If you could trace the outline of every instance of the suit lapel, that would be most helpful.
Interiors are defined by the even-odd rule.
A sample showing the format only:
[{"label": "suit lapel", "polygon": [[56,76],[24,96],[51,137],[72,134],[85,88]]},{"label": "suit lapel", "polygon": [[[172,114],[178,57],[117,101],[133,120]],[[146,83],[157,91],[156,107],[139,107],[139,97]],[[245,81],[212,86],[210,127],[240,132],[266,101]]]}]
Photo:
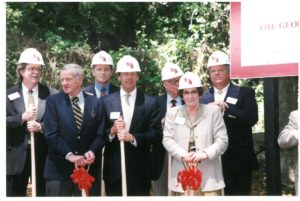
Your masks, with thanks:
[{"label": "suit lapel", "polygon": [[119,91],[115,93],[114,92],[111,96],[110,94],[111,99],[109,99],[111,102],[111,108],[114,108],[109,111],[113,112],[120,112],[121,115],[123,115],[121,103],[121,100],[120,91]]},{"label": "suit lapel", "polygon": [[237,99],[238,99],[239,93],[239,89],[241,88],[231,83],[229,87],[226,95],[224,99],[224,103],[225,101],[226,103],[227,97],[231,97]]},{"label": "suit lapel", "polygon": [[36,117],[36,120],[40,121],[42,118],[44,114],[45,108],[46,98],[49,94],[50,93],[48,88],[44,87],[43,86],[39,84],[38,87],[38,95],[39,93],[38,101],[38,105]]},{"label": "suit lapel", "polygon": [[25,103],[22,91],[22,89],[21,85],[19,85],[16,91],[18,94],[19,92],[20,98],[15,99],[14,102],[15,107],[19,114],[21,114],[25,112],[26,110]]},{"label": "suit lapel", "polygon": [[133,129],[131,125],[132,125],[132,122],[135,122],[136,125],[136,121],[137,123],[139,119],[143,114],[142,115],[144,103],[145,98],[143,93],[141,91],[137,90],[137,95],[134,109],[132,118],[130,128],[129,130],[132,131],[132,129]]},{"label": "suit lapel", "polygon": [[63,110],[63,107],[62,109],[63,111],[66,111],[66,120],[68,120],[70,125],[72,125],[73,131],[75,133],[77,133],[76,125],[74,116],[72,107],[70,98],[69,97],[67,94],[63,93],[63,101],[61,102],[65,103],[63,105],[64,108],[65,106],[65,110]]},{"label": "suit lapel", "polygon": [[[98,111],[92,111],[92,105],[93,107],[92,100],[92,96],[87,95],[84,93],[83,92],[84,96],[84,108],[83,121],[81,129],[81,131],[84,126],[86,122],[88,122],[90,116],[96,115],[96,112]],[[93,113],[95,114],[92,114]]]},{"label": "suit lapel", "polygon": [[207,94],[207,102],[210,103],[210,102],[214,102],[214,88],[210,88]]}]

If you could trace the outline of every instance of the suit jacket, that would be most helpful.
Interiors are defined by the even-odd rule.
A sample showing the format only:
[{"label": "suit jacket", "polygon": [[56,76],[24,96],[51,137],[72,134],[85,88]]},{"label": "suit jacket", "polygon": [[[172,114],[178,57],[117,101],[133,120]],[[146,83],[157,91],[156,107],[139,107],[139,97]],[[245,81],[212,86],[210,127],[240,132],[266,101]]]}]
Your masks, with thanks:
[{"label": "suit jacket", "polygon": [[[22,115],[26,110],[24,99],[22,91],[22,85],[21,83],[8,89],[7,88],[6,109],[6,127],[7,131],[6,136],[6,175],[18,175],[23,171],[26,159],[28,142],[29,133],[27,129],[27,122],[22,122]],[[35,143],[35,147],[36,167],[37,172],[43,171],[45,159],[47,151],[47,145],[45,141],[43,133],[37,132],[39,133],[34,134]],[[48,87],[39,83],[38,86],[38,106],[36,116],[36,121],[40,122],[43,128],[44,113],[45,107],[46,97],[59,91]],[[13,94],[19,95],[13,98],[8,97]]]},{"label": "suit jacket", "polygon": [[[224,119],[226,126],[229,139],[229,144],[228,148],[225,153],[222,157],[222,161],[224,174],[228,171],[232,172],[237,171],[258,169],[258,164],[257,159],[253,147],[252,128],[258,120],[258,109],[257,104],[255,98],[255,93],[253,89],[246,87],[241,87],[230,83],[227,93],[224,100],[229,106],[224,113]],[[214,90],[215,89],[211,88],[205,92],[201,98],[201,102],[206,104],[214,101]]]},{"label": "suit jacket", "polygon": [[[151,168],[151,178],[152,180],[156,180],[159,179],[160,176],[164,165],[165,155],[165,149],[161,141],[154,143],[151,149]],[[167,110],[167,93],[157,97],[156,99],[158,106],[159,104],[160,112],[160,123],[164,117],[165,119],[165,117]],[[182,101],[182,106],[184,103],[184,101]]]},{"label": "suit jacket", "polygon": [[[103,106],[99,100],[93,96],[89,95],[84,92],[84,107],[83,122],[81,130],[77,131],[70,98],[67,94],[62,92],[47,98],[44,125],[45,123],[45,135],[48,145],[48,153],[46,161],[45,173],[44,175],[46,179],[53,180],[63,180],[70,179],[70,176],[74,168],[74,164],[69,162],[65,158],[68,153],[72,152],[76,155],[82,155],[89,150],[93,151],[96,156],[96,160],[101,160],[98,153],[104,145],[104,140],[103,138],[105,121],[103,113]],[[97,165],[98,163],[95,161],[90,167],[89,173],[94,176],[96,175]]]},{"label": "suit jacket", "polygon": [[[92,84],[88,86],[83,89],[83,91],[91,93],[95,96],[97,97],[96,95],[95,86],[96,85]],[[111,83],[110,82],[109,89],[109,94],[113,93],[119,90],[120,90],[120,88],[116,86]]]},{"label": "suit jacket", "polygon": [[[148,183],[150,180],[151,169],[150,150],[151,145],[157,141],[162,140],[162,130],[159,115],[159,108],[154,98],[145,94],[141,91],[137,89],[137,95],[129,133],[133,134],[137,143],[137,147],[128,142],[125,142],[125,153],[126,163],[127,185],[134,185],[135,181],[144,182]],[[103,171],[104,180],[108,182],[113,182],[121,178],[121,169],[120,144],[117,137],[113,138],[112,142],[108,141],[111,128],[115,119],[110,119],[110,114],[113,112],[119,112],[122,114],[120,91],[107,96],[103,99],[106,118],[108,119],[106,127],[106,138],[108,142],[105,148],[104,155],[104,173]]]},{"label": "suit jacket", "polygon": [[[221,156],[225,151],[228,145],[228,138],[225,125],[219,108],[213,105],[201,105],[200,108],[199,116],[191,126],[185,105],[183,106],[172,108],[167,112],[165,124],[164,128],[163,145],[173,157],[171,171],[171,182],[169,187],[172,191],[179,192],[184,192],[180,184],[178,186],[177,178],[178,172],[185,169],[185,168],[182,162],[182,157],[185,157],[188,153],[191,128],[194,128],[194,136],[196,152],[204,152],[208,155],[208,160],[202,161],[198,166],[202,173],[201,191],[212,191],[221,189],[225,187],[222,171]],[[178,121],[178,119],[185,120],[183,121]]]}]

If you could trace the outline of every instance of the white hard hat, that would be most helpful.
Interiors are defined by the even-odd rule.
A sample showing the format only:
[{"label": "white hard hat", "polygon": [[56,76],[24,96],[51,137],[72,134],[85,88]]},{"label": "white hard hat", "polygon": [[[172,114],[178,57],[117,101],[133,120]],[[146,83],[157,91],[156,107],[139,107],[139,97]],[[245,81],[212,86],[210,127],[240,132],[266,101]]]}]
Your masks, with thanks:
[{"label": "white hard hat", "polygon": [[114,63],[113,65],[113,60],[110,54],[109,54],[105,51],[101,51],[97,53],[93,56],[91,67],[93,67],[93,65],[102,64],[108,65],[112,65],[113,67]]},{"label": "white hard hat", "polygon": [[228,55],[221,51],[217,50],[218,51],[213,52],[209,58],[208,61],[208,67],[222,65],[230,65],[230,61]]},{"label": "white hard hat", "polygon": [[183,75],[183,72],[177,64],[170,63],[166,63],[162,69],[161,74],[162,81],[167,80],[178,77]]},{"label": "white hard hat", "polygon": [[118,73],[123,72],[141,72],[141,71],[138,61],[133,57],[129,55],[126,55],[124,56],[118,61],[117,66],[116,72]]},{"label": "white hard hat", "polygon": [[180,79],[179,81],[179,85],[178,89],[180,90],[181,89],[193,88],[202,87],[202,85],[200,81],[200,77],[194,73],[190,72],[186,72]]},{"label": "white hard hat", "polygon": [[34,48],[28,48],[24,50],[21,54],[19,59],[18,64],[25,63],[30,64],[34,64],[45,65],[41,54],[39,51]]}]

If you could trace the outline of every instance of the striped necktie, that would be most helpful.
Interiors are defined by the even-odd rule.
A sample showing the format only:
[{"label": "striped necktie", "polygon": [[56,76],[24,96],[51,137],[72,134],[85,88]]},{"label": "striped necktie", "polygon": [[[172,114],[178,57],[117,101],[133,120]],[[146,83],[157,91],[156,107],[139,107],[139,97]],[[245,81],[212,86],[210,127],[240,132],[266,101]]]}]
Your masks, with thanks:
[{"label": "striped necktie", "polygon": [[71,99],[72,101],[72,105],[75,121],[78,132],[80,131],[82,125],[83,119],[83,115],[79,106],[78,105],[79,98],[75,96],[76,97],[72,97]]}]

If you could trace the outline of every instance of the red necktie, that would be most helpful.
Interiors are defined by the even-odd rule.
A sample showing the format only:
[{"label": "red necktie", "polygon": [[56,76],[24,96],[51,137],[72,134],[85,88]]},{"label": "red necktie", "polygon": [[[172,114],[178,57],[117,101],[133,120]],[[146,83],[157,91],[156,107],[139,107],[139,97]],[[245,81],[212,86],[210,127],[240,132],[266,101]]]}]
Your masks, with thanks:
[{"label": "red necktie", "polygon": [[101,97],[106,96],[106,89],[107,88],[103,87],[101,89]]}]

